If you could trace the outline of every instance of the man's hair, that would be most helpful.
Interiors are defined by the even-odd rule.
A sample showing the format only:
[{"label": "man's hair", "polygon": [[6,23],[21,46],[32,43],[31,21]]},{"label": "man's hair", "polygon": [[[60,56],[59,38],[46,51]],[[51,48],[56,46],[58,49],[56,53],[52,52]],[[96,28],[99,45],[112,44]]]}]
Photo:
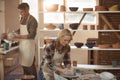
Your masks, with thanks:
[{"label": "man's hair", "polygon": [[23,10],[29,10],[29,5],[26,3],[22,3],[18,5],[18,9]]}]

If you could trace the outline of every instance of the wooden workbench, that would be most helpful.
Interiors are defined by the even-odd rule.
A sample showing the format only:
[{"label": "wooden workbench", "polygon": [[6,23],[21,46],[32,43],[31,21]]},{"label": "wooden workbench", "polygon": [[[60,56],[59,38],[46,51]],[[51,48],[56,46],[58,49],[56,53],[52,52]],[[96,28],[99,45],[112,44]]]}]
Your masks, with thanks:
[{"label": "wooden workbench", "polygon": [[[17,67],[19,63],[18,64],[19,59],[17,58],[20,57],[16,55],[16,54],[18,50],[18,46],[14,46],[16,47],[12,47],[8,50],[0,50],[0,80],[4,80],[5,78],[4,79],[5,75],[6,74],[10,72],[16,68],[17,68]],[[8,65],[9,63],[10,62],[5,63],[5,60],[8,58],[14,58],[12,59],[16,61],[15,64],[11,65],[12,66]],[[7,67],[4,65],[7,64]],[[16,56],[17,56],[17,57],[16,58]]]}]

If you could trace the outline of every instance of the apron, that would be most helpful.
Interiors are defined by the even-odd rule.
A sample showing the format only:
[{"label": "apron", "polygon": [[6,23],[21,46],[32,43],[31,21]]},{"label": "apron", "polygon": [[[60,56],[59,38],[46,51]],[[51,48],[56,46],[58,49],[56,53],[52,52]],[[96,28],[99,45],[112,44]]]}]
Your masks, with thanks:
[{"label": "apron", "polygon": [[[45,61],[45,65],[43,67],[44,77],[45,75],[46,80],[57,80],[55,79],[53,78],[56,77],[57,74],[53,73],[55,72],[53,71],[48,68],[46,62],[48,61]],[[55,65],[56,66],[62,67],[62,64],[61,63],[63,62],[63,58],[65,53],[59,54],[56,50],[55,53],[53,57],[53,62]],[[51,76],[51,77],[50,78],[50,76]]]},{"label": "apron", "polygon": [[[29,67],[33,64],[35,52],[35,41],[30,39],[21,39],[19,47],[21,54],[21,65],[24,66]],[[23,35],[27,35],[28,33],[27,29],[27,25],[21,25],[20,28],[20,34]]]}]

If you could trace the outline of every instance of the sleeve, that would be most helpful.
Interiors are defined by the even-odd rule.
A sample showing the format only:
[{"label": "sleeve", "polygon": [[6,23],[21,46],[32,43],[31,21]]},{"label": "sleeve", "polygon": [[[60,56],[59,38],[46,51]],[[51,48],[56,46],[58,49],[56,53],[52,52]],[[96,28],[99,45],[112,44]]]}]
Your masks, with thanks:
[{"label": "sleeve", "polygon": [[55,50],[55,46],[52,44],[47,44],[45,48],[45,59],[47,60],[47,64],[48,66],[51,70],[55,70],[55,66],[52,61]]},{"label": "sleeve", "polygon": [[68,46],[66,51],[64,52],[66,52],[63,59],[63,62],[66,68],[68,65],[71,66],[71,62],[70,55],[70,46]]},{"label": "sleeve", "polygon": [[30,21],[28,25],[28,31],[29,33],[27,37],[29,39],[34,39],[36,35],[37,31],[38,24],[36,20],[34,19]]}]

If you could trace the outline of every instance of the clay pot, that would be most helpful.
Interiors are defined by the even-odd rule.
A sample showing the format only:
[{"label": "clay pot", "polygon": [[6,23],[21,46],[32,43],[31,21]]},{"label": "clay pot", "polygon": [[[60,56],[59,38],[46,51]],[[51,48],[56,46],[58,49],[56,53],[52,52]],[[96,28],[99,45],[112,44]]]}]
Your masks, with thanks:
[{"label": "clay pot", "polygon": [[112,48],[120,48],[120,43],[119,42],[115,42],[117,43],[112,44]]},{"label": "clay pot", "polygon": [[90,30],[95,30],[95,25],[90,25]]},{"label": "clay pot", "polygon": [[108,30],[109,28],[109,26],[105,24],[103,27],[103,30]]},{"label": "clay pot", "polygon": [[66,9],[64,5],[61,5],[60,8],[61,13],[62,11],[66,11]]}]

